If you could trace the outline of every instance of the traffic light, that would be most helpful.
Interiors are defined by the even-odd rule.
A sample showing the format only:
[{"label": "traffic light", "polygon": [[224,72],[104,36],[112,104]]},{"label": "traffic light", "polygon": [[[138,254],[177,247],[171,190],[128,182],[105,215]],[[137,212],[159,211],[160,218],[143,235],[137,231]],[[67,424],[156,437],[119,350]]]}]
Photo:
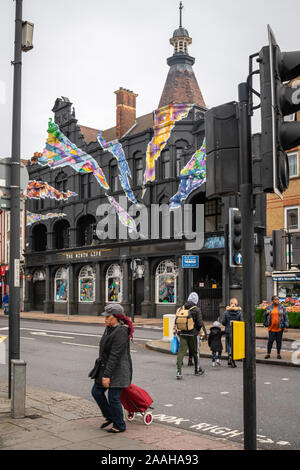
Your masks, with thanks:
[{"label": "traffic light", "polygon": [[263,180],[263,188],[264,192],[268,192],[275,193],[282,198],[282,193],[288,188],[289,182],[289,175],[288,160],[285,151],[294,148],[300,144],[300,122],[290,122],[284,121],[284,117],[300,110],[300,87],[289,87],[286,82],[292,80],[300,75],[300,51],[290,52],[282,52],[277,44],[273,32],[268,25],[269,45],[262,48],[259,54],[260,70],[261,105],[262,154],[264,179]]},{"label": "traffic light", "polygon": [[278,271],[282,271],[286,270],[287,266],[286,242],[285,232],[284,230],[272,230],[272,238],[270,241],[271,248],[269,253],[270,259],[270,265],[273,270]]},{"label": "traffic light", "polygon": [[206,157],[206,197],[215,197],[224,195],[235,194],[239,192],[239,175],[240,171],[239,158],[239,136],[237,102],[231,102],[210,109],[205,114]]},{"label": "traffic light", "polygon": [[235,208],[229,208],[229,267],[235,267],[242,266],[242,251],[241,253],[242,245],[242,234],[241,217],[241,213],[239,209]]}]

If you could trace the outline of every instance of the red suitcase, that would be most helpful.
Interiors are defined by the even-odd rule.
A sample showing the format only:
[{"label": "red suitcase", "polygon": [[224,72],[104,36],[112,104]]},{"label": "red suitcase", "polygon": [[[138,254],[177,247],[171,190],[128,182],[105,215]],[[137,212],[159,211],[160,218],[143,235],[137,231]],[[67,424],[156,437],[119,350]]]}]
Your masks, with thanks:
[{"label": "red suitcase", "polygon": [[151,412],[146,412],[147,410],[153,402],[153,401],[149,394],[144,390],[140,388],[133,384],[132,383],[129,387],[124,389],[121,395],[121,402],[123,406],[127,413],[126,418],[131,422],[134,418],[134,414],[138,413],[142,414],[144,421],[145,425],[151,425],[153,418]]}]

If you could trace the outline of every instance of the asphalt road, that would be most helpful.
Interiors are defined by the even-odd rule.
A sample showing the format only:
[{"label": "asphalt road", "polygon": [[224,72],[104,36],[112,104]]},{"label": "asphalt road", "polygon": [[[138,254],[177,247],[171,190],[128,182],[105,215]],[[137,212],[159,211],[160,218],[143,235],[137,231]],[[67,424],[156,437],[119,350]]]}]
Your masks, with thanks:
[{"label": "asphalt road", "polygon": [[[152,412],[156,421],[180,428],[226,438],[241,442],[243,433],[243,376],[242,365],[239,361],[237,369],[228,368],[225,360],[219,368],[212,368],[209,359],[203,358],[201,364],[206,370],[206,375],[201,377],[193,377],[193,368],[184,366],[184,380],[176,381],[176,357],[148,350],[145,346],[146,340],[162,338],[162,331],[154,327],[141,328],[135,327],[135,340],[131,347],[134,370],[133,382],[148,391],[154,401]],[[21,358],[27,362],[27,383],[68,393],[92,400],[90,393],[92,382],[88,377],[89,370],[93,367],[94,361],[98,354],[98,345],[104,328],[89,325],[61,324],[21,320]],[[298,403],[300,388],[300,375],[298,369],[280,366],[257,365],[257,423],[258,447],[269,449],[300,449],[300,410]],[[0,335],[7,335],[7,319],[0,319]],[[0,365],[0,379],[7,379],[7,365]]]}]

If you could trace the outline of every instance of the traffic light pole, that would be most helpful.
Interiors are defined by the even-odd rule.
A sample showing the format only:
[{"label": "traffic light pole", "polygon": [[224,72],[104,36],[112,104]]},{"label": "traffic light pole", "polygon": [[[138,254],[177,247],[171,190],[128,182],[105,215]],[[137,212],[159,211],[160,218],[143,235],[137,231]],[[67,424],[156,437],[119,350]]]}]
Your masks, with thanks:
[{"label": "traffic light pole", "polygon": [[22,0],[15,0],[16,4],[15,17],[15,36],[14,59],[12,63],[14,67],[13,101],[12,140],[11,171],[11,203],[10,226],[10,265],[9,269],[10,273],[9,280],[9,365],[8,363],[9,375],[8,380],[9,398],[11,398],[11,360],[20,359],[20,260],[20,153],[21,131],[21,81],[22,59]]},{"label": "traffic light pole", "polygon": [[242,218],[242,248],[243,270],[243,309],[245,324],[245,358],[243,364],[243,396],[244,418],[244,450],[256,450],[256,435],[257,431],[256,416],[256,351],[255,344],[256,340],[255,327],[254,300],[254,226],[253,203],[252,168],[251,135],[251,115],[249,107],[249,89],[247,83],[241,83],[239,86],[239,123],[240,157],[241,180],[240,189],[240,206]]}]

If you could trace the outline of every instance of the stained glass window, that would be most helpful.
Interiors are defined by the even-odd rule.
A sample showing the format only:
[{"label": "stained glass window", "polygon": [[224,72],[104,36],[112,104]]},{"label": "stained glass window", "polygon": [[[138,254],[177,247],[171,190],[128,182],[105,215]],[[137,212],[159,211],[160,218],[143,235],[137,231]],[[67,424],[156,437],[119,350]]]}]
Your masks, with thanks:
[{"label": "stained glass window", "polygon": [[176,264],[171,260],[163,260],[158,266],[156,270],[156,303],[165,303],[172,304],[176,303],[177,287],[177,281],[178,269]]},{"label": "stained glass window", "polygon": [[56,303],[57,302],[64,302],[68,300],[68,270],[64,268],[59,268],[56,273],[55,278],[55,292],[54,294]]},{"label": "stained glass window", "polygon": [[79,302],[95,302],[95,287],[96,275],[95,268],[91,266],[85,266],[80,270],[79,277]]}]

